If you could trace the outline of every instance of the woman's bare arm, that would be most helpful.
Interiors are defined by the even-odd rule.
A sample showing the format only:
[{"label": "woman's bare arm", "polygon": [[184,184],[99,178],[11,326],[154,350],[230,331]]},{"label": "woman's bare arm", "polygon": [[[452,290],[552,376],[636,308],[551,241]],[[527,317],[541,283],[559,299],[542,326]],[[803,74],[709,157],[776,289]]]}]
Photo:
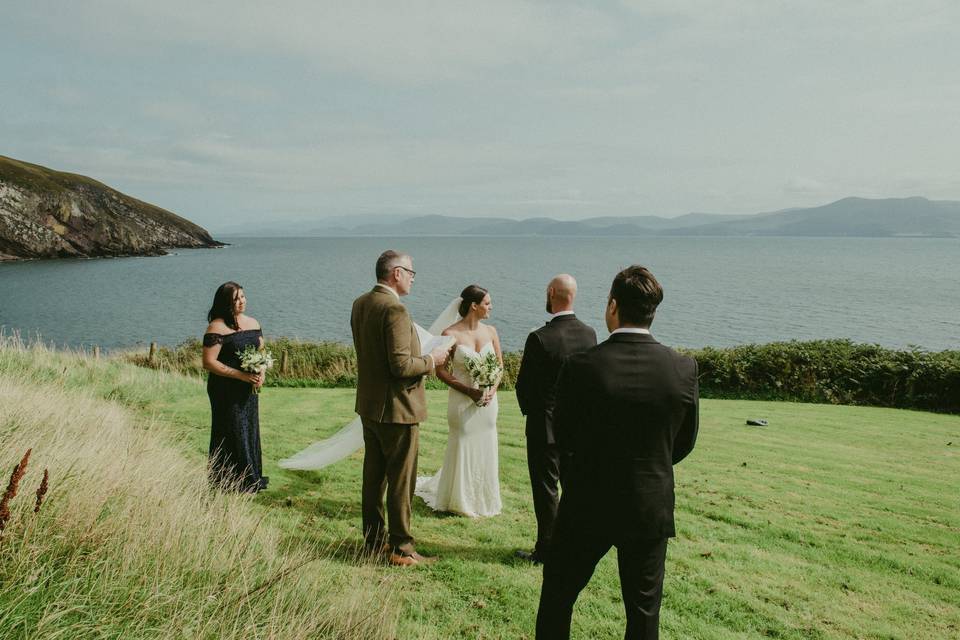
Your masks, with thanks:
[{"label": "woman's bare arm", "polygon": [[[436,373],[438,378],[451,388],[469,397],[475,401],[479,401],[483,395],[483,391],[466,385],[461,382],[445,367],[436,367]],[[441,335],[454,337],[455,341],[458,339],[457,333],[447,330],[442,331]],[[454,349],[457,347],[455,342]]]},{"label": "woman's bare arm", "polygon": [[[254,384],[260,384],[261,380],[261,376],[230,367],[217,359],[222,347],[220,341],[208,346],[205,343],[202,352],[202,365],[204,369],[216,375],[229,378],[240,380]],[[227,327],[212,322],[208,327],[205,333],[209,334],[224,335],[223,330]]]}]

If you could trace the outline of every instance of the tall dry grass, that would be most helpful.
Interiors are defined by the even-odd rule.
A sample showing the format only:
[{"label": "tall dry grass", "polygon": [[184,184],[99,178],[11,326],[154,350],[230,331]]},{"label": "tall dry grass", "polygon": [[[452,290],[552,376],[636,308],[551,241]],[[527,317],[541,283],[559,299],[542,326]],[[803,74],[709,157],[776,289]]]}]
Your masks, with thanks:
[{"label": "tall dry grass", "polygon": [[[393,638],[396,626],[390,579],[373,565],[345,560],[338,550],[285,547],[282,533],[261,515],[249,497],[210,491],[203,465],[186,457],[170,439],[161,422],[144,421],[123,407],[84,390],[82,382],[109,385],[124,394],[150,393],[159,374],[114,362],[95,362],[78,354],[57,353],[8,338],[0,341],[0,469],[12,469],[28,448],[33,451],[0,541],[0,634],[5,638],[318,638]],[[41,510],[33,512],[45,468],[49,470],[48,488]]]}]

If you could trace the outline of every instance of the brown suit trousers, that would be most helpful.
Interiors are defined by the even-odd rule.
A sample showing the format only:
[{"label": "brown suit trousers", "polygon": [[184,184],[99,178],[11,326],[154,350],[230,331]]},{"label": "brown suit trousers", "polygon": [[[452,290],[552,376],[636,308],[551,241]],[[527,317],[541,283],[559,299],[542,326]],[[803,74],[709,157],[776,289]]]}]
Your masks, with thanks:
[{"label": "brown suit trousers", "polygon": [[[407,551],[412,550],[411,515],[416,478],[419,436],[419,425],[413,425],[375,422],[362,418],[365,450],[363,468],[362,513],[365,546],[372,550],[378,549],[387,541],[392,547]],[[384,519],[384,495],[385,491],[390,528],[388,537]]]}]

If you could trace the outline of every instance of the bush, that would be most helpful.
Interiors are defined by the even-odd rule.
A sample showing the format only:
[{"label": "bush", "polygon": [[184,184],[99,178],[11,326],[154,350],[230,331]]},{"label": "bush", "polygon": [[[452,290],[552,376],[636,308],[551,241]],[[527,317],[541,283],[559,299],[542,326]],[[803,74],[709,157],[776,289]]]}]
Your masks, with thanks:
[{"label": "bush", "polygon": [[960,413],[960,351],[927,352],[920,349],[894,350],[875,345],[857,344],[847,340],[823,340],[804,342],[795,341],[743,346],[723,349],[707,348],[685,352],[698,360],[701,394],[708,397],[733,397],[920,409],[939,412]]},{"label": "bush", "polygon": [[[352,347],[332,342],[306,342],[284,338],[268,339],[265,344],[275,357],[275,365],[267,377],[267,386],[293,387],[322,387],[348,388],[356,386],[356,356]],[[143,352],[128,352],[122,355],[123,359],[138,365],[151,368],[175,371],[188,375],[205,376],[201,361],[202,343],[197,339],[190,339],[173,348],[159,346],[153,359]],[[283,356],[286,352],[286,362],[284,367]]]},{"label": "bush", "polygon": [[[875,345],[858,344],[845,340],[823,340],[804,342],[792,341],[718,349],[710,348],[683,351],[697,359],[700,370],[700,390],[704,397],[746,398],[905,408],[954,413],[960,413],[960,351],[928,352],[920,349],[894,350]],[[278,362],[266,381],[268,386],[353,388],[356,383],[356,356],[352,347],[338,343],[326,342],[315,343],[279,338],[266,341]],[[174,348],[159,347],[152,362],[145,353],[126,353],[124,358],[142,366],[178,371],[190,375],[204,375],[201,365],[201,342],[194,338]],[[512,391],[523,353],[504,353],[505,376],[500,389]],[[446,386],[434,376],[427,379],[427,388],[442,389]],[[280,360],[285,351],[287,355],[286,369],[281,369]]]},{"label": "bush", "polygon": [[[356,387],[357,375],[356,355],[353,347],[333,342],[307,342],[285,338],[267,339],[266,345],[276,360],[274,368],[267,377],[266,386],[284,387],[351,388]],[[158,347],[153,359],[146,352],[123,352],[120,357],[124,360],[144,367],[173,371],[192,376],[206,376],[201,363],[202,342],[197,339],[190,339],[173,348],[167,347]],[[500,388],[511,391],[520,365],[521,353],[504,353],[505,375]],[[425,385],[431,389],[442,389],[447,388],[438,378],[431,376]],[[286,352],[286,367],[281,366]]]}]

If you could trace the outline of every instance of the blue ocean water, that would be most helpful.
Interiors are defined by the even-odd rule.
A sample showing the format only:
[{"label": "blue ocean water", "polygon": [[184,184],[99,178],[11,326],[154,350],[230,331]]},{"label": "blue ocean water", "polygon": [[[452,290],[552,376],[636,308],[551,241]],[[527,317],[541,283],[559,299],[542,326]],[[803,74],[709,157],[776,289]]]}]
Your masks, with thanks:
[{"label": "blue ocean water", "polygon": [[426,326],[466,284],[478,283],[490,290],[494,306],[491,321],[498,328],[505,350],[520,350],[529,330],[543,323],[545,283],[557,272],[569,272],[579,280],[578,315],[606,336],[602,313],[613,274],[633,262],[650,267],[666,291],[652,331],[663,344],[689,347],[720,346],[794,339],[843,338],[895,347],[914,345],[933,350],[960,349],[960,241],[948,239],[790,238],[638,238],[448,237],[434,238],[224,238],[230,247],[210,250],[180,250],[166,257],[46,261],[0,264],[0,325],[7,334],[15,331],[64,346],[133,347],[155,341],[172,346],[189,337],[202,335],[214,290],[222,281],[235,280],[245,286],[249,313],[258,319],[268,335],[350,342],[349,316],[352,300],[373,284],[373,264],[381,251],[390,247],[412,254],[417,275],[412,294],[404,299],[415,320]]}]

